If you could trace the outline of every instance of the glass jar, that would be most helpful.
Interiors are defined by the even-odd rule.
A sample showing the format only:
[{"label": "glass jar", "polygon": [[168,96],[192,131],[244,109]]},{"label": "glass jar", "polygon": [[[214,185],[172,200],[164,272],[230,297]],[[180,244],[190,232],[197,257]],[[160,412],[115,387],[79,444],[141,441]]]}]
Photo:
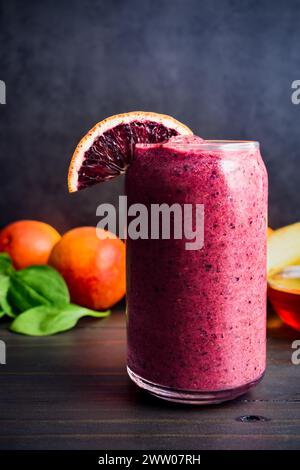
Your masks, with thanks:
[{"label": "glass jar", "polygon": [[[173,401],[200,404],[216,403],[234,398],[244,393],[260,381],[265,370],[266,350],[266,246],[267,224],[267,173],[260,155],[259,143],[247,141],[216,141],[190,142],[184,139],[163,144],[136,144],[134,157],[126,176],[127,203],[133,215],[136,203],[147,208],[148,237],[145,227],[140,236],[127,237],[127,320],[128,342],[128,374],[135,383],[158,397]],[[186,238],[184,228],[182,239],[174,235],[176,228],[171,229],[169,238],[162,236],[162,222],[158,232],[152,228],[151,209],[162,203],[171,209],[173,204],[180,205],[183,215],[186,204],[193,207],[193,229],[199,236],[194,245]],[[196,207],[204,209],[203,226],[197,226]],[[174,213],[170,210],[170,225],[176,218]],[[200,247],[201,233],[205,237]],[[151,237],[151,229],[157,236]]]}]

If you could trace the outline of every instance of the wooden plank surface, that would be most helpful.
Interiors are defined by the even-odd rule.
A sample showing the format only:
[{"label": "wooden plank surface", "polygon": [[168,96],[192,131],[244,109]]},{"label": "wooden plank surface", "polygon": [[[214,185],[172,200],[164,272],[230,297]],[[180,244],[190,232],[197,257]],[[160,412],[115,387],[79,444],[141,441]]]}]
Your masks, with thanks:
[{"label": "wooden plank surface", "polygon": [[[28,337],[9,333],[3,321],[0,326],[0,338],[7,344],[7,365],[0,365],[0,449],[185,449],[300,449],[300,367],[291,363],[291,344],[294,339],[300,339],[300,334],[287,328],[276,326],[269,330],[268,349],[268,366],[264,381],[254,390],[233,402],[207,407],[193,407],[163,402],[138,389],[128,378],[125,371],[126,355],[126,339],[124,311],[120,309],[113,312],[110,318],[103,320],[84,320],[72,331],[54,336],[42,338]],[[241,421],[240,416],[260,416],[266,420]]]}]

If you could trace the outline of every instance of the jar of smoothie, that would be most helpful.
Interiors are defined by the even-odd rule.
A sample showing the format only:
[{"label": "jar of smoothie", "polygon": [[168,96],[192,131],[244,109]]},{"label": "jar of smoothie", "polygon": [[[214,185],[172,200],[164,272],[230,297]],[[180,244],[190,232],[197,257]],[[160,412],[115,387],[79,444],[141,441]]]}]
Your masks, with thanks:
[{"label": "jar of smoothie", "polygon": [[[266,355],[266,244],[267,222],[267,173],[260,155],[259,143],[250,141],[206,141],[189,136],[171,139],[165,144],[137,144],[132,162],[126,174],[126,187],[128,207],[140,203],[148,209],[148,225],[151,225],[151,206],[156,205],[201,205],[204,211],[203,244],[187,249],[187,238],[175,237],[172,228],[169,238],[151,236],[138,238],[127,237],[127,318],[128,344],[128,374],[135,383],[158,397],[173,401],[200,404],[215,403],[235,398],[257,384],[264,374]],[[174,220],[171,213],[170,224]]]}]

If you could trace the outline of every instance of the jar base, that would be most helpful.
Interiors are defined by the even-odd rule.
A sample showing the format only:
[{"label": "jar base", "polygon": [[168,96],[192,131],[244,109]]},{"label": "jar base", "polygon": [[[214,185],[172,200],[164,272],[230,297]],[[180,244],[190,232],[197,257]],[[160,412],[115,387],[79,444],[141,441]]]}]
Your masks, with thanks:
[{"label": "jar base", "polygon": [[127,366],[127,371],[130,378],[137,386],[147,391],[153,395],[164,400],[185,404],[200,405],[218,404],[227,401],[232,400],[244,394],[259,383],[262,380],[264,373],[256,379],[242,386],[231,389],[215,391],[198,391],[175,389],[159,385],[145,379],[135,373]]}]

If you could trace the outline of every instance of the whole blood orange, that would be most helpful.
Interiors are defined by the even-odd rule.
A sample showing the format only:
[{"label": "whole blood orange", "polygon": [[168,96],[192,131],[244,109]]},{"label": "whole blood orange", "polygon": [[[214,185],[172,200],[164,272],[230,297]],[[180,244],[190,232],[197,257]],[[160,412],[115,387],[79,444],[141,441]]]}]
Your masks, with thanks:
[{"label": "whole blood orange", "polygon": [[47,264],[50,253],[53,247],[61,238],[60,234],[51,226],[43,222],[31,220],[21,220],[7,225],[0,233],[0,252],[7,252],[11,257],[14,265],[16,269],[21,269],[31,265],[40,265]]},{"label": "whole blood orange", "polygon": [[72,301],[86,307],[97,310],[105,309],[110,307],[120,300],[125,295],[125,244],[112,233],[98,229],[96,234],[96,227],[80,227],[68,231],[61,239],[54,248],[50,256],[49,263],[61,273],[65,280],[69,288]]}]

